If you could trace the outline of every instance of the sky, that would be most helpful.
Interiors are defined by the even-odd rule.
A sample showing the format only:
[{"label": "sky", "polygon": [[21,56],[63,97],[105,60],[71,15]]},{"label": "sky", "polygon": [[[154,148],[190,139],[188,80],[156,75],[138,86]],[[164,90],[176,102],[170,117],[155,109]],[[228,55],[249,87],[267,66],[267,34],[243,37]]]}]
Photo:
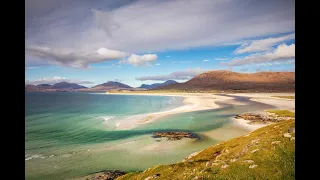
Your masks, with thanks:
[{"label": "sky", "polygon": [[143,84],[159,83],[168,80],[175,80],[179,82],[184,82],[203,72],[213,70],[227,70],[244,73],[251,73],[263,71],[295,71],[295,5],[293,0],[271,0],[267,1],[259,0],[116,0],[25,0],[25,70],[26,84],[52,84],[63,81],[75,83],[90,87],[109,81],[115,81],[127,84],[133,87],[137,87]]}]

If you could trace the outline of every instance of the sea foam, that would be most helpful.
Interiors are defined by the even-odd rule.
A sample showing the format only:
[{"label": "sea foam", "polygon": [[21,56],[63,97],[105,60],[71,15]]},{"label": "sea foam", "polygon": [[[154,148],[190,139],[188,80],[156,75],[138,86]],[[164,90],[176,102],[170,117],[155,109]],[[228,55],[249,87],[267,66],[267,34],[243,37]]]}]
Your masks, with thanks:
[{"label": "sea foam", "polygon": [[29,157],[25,158],[26,161],[33,159],[40,158],[45,158],[43,155],[39,154],[35,154]]},{"label": "sea foam", "polygon": [[108,121],[110,119],[114,118],[116,116],[106,116],[102,117],[104,119],[104,121]]}]

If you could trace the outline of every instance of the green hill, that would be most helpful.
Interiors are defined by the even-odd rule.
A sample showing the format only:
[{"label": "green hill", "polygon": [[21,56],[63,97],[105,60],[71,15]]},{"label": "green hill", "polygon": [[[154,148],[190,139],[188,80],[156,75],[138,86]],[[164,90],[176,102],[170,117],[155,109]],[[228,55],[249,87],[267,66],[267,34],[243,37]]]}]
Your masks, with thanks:
[{"label": "green hill", "polygon": [[279,179],[283,180],[286,179],[290,180],[295,179],[295,133],[294,129],[295,125],[295,120],[285,120],[256,130],[247,135],[232,139],[210,147],[183,162],[167,165],[160,165],[154,166],[142,172],[133,172],[117,178],[117,180],[134,180],[167,179],[174,180],[189,179],[191,180],[196,179],[200,180],[211,179],[217,179],[221,180],[226,179]]}]

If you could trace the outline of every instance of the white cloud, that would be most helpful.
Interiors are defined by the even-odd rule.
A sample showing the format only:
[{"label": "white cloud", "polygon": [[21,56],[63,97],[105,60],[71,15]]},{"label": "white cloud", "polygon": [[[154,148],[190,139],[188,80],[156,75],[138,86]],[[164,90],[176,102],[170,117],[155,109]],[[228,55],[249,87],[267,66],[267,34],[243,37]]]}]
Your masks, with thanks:
[{"label": "white cloud", "polygon": [[235,58],[228,62],[224,62],[220,63],[223,65],[232,66],[240,66],[250,64],[263,64],[270,65],[270,63],[278,61],[285,61],[296,58],[295,57],[295,44],[292,44],[288,46],[287,44],[280,44],[275,50],[271,52],[260,53],[252,54],[242,58]]},{"label": "white cloud", "polygon": [[190,68],[182,71],[179,71],[173,72],[167,75],[163,75],[149,76],[137,77],[136,80],[144,81],[149,80],[159,81],[174,80],[186,80],[190,79],[199,74],[205,71],[203,70],[198,67],[199,68],[193,68],[195,69]]},{"label": "white cloud", "polygon": [[[144,52],[154,52],[190,48],[202,46],[212,46],[229,44],[233,42],[240,42],[246,39],[283,33],[293,32],[295,28],[295,10],[294,1],[280,1],[276,0],[264,1],[254,1],[246,3],[236,0],[214,1],[203,0],[167,1],[146,1],[122,2],[120,6],[113,5],[119,1],[80,1],[69,3],[64,3],[59,0],[63,5],[50,8],[46,11],[37,10],[37,15],[30,15],[33,11],[32,4],[26,7],[26,49],[32,45],[41,43],[51,48],[51,50],[35,49],[31,51],[42,51],[32,55],[39,54],[43,57],[54,58],[55,63],[66,65],[64,55],[72,58],[67,62],[76,66],[84,67],[93,62],[102,61],[100,58],[92,60],[87,56],[96,56],[96,51],[101,47],[136,54]],[[62,54],[58,51],[52,54],[52,49],[66,49],[71,48]],[[46,4],[54,4],[57,0],[47,0]],[[27,57],[26,61],[31,62],[33,58]],[[39,2],[33,5],[38,6]],[[80,57],[80,62],[76,61]]]},{"label": "white cloud", "polygon": [[48,62],[53,64],[81,68],[87,68],[89,63],[96,63],[105,61],[110,60],[114,60],[122,58],[124,58],[127,54],[123,52],[112,50],[111,50],[104,48],[100,48],[94,52],[75,52],[68,49],[51,48],[44,46],[27,46],[26,49],[26,53],[37,57],[40,58],[48,60]]},{"label": "white cloud", "polygon": [[228,60],[228,58],[215,58],[215,60],[222,61]]},{"label": "white cloud", "polygon": [[204,58],[203,62],[209,62],[211,60],[205,59]]},{"label": "white cloud", "polygon": [[55,76],[53,77],[49,77],[39,78],[41,79],[31,81],[27,80],[26,79],[25,84],[31,84],[35,85],[42,84],[50,84],[50,85],[61,82],[66,82],[70,83],[83,84],[87,85],[88,84],[92,84],[94,83],[90,81],[80,80],[76,80],[68,79],[64,77]]},{"label": "white cloud", "polygon": [[154,64],[157,66],[162,65],[159,63]]},{"label": "white cloud", "polygon": [[290,40],[295,38],[295,33],[276,38],[267,38],[265,39],[252,41],[251,43],[243,43],[240,47],[236,49],[234,53],[237,54],[254,52],[265,51],[270,50],[272,47],[273,46],[280,43],[284,41]]},{"label": "white cloud", "polygon": [[155,54],[150,54],[140,55],[132,54],[129,58],[125,59],[120,62],[122,64],[130,64],[134,66],[137,66],[150,65],[150,63],[156,61],[158,58],[159,57]]}]

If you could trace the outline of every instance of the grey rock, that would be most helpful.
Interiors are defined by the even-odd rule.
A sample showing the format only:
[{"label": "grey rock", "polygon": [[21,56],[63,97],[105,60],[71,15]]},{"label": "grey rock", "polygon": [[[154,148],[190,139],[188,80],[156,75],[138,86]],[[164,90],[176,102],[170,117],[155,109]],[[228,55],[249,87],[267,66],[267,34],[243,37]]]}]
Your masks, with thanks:
[{"label": "grey rock", "polygon": [[259,165],[253,164],[249,166],[250,169],[255,168]]}]

